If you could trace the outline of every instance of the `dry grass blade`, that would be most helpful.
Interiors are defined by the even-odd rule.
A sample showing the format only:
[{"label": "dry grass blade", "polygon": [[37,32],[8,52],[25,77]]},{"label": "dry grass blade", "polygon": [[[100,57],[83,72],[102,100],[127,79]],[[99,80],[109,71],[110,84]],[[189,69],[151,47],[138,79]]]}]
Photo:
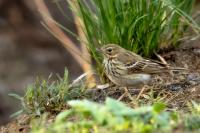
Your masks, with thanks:
[{"label": "dry grass blade", "polygon": [[[45,24],[43,23],[46,29],[59,40],[66,49],[74,58],[79,64],[82,68],[84,72],[91,72],[92,68],[91,67],[91,59],[85,44],[84,45],[84,41],[80,41],[81,45],[81,50],[78,49],[75,45],[64,33],[55,22],[51,16],[51,15],[43,0],[35,0],[35,2],[41,15],[42,16],[45,23]],[[75,19],[75,23],[77,27],[78,31],[78,33],[81,39],[86,40],[81,28],[82,27],[79,27],[81,21],[77,19],[80,19],[75,15],[74,14]],[[89,86],[93,86],[95,82],[95,78],[91,76],[87,78],[89,88],[92,88]],[[92,84],[90,84],[91,82],[92,80]]]},{"label": "dry grass blade", "polygon": [[[92,64],[90,55],[88,50],[86,46],[88,45],[84,43],[87,42],[86,36],[85,35],[83,31],[83,26],[84,28],[82,21],[80,20],[80,16],[79,18],[74,12],[72,12],[74,17],[76,27],[78,31],[78,34],[82,41],[80,41],[83,58],[84,56],[87,60],[88,59],[89,62],[84,65],[83,68],[85,72],[91,71],[92,70],[91,66],[92,68],[91,64]],[[88,77],[87,76],[87,81],[91,81],[87,83],[89,83],[92,81],[93,84],[95,82],[96,82],[94,77],[92,76]],[[92,86],[94,85],[90,84],[89,85],[89,88],[94,87]],[[77,3],[75,1],[71,1],[75,4]]]},{"label": "dry grass blade", "polygon": [[155,52],[153,53],[158,57],[161,62],[167,66],[169,66],[165,59],[161,56]]},{"label": "dry grass blade", "polygon": [[[86,65],[84,64],[89,64],[81,57],[81,53],[82,53],[69,38],[70,37],[67,37],[59,27],[50,19],[48,19],[51,18],[52,18],[50,13],[43,0],[35,0],[36,5],[44,21],[46,26],[48,29],[58,40],[62,42],[63,46],[72,54],[75,59],[79,64],[82,68],[85,68]],[[50,17],[48,18],[47,17],[47,16]],[[78,53],[80,54],[77,54]]]}]

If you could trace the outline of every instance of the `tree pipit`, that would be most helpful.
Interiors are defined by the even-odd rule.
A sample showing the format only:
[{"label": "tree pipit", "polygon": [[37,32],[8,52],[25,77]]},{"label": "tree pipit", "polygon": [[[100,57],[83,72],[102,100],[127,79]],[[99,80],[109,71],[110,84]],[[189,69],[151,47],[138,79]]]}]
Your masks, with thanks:
[{"label": "tree pipit", "polygon": [[[177,68],[171,67],[164,63],[157,61],[148,59],[144,59],[144,58],[137,54],[127,50],[115,44],[108,44],[101,47],[100,51],[103,55],[104,58],[103,63],[105,71],[106,76],[110,79],[110,81],[119,86],[125,87],[125,93],[127,94],[128,92],[126,87],[135,87],[139,85],[142,85],[147,84],[151,81],[152,77],[152,75],[162,73],[169,73],[173,71],[187,70],[184,68]],[[128,95],[130,99],[131,98],[129,93]],[[122,97],[119,98],[122,99]]]}]

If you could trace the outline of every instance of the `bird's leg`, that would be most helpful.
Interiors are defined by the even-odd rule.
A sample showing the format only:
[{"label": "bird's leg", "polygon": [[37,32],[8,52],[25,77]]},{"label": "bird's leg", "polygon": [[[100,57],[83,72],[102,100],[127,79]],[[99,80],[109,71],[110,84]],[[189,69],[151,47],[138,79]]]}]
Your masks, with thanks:
[{"label": "bird's leg", "polygon": [[143,86],[141,90],[136,99],[138,100],[144,91],[145,90],[145,86]]},{"label": "bird's leg", "polygon": [[118,102],[119,101],[124,98],[124,96],[128,95],[129,98],[132,102],[133,100],[133,99],[130,93],[129,92],[128,88],[126,87],[124,87],[124,92],[125,90],[124,94],[123,94],[118,98]]},{"label": "bird's leg", "polygon": [[134,101],[128,89],[128,87],[123,88],[125,89],[125,92],[128,96],[131,101]]},{"label": "bird's leg", "polygon": [[123,99],[126,94],[126,92],[124,93],[116,100],[121,101]]}]

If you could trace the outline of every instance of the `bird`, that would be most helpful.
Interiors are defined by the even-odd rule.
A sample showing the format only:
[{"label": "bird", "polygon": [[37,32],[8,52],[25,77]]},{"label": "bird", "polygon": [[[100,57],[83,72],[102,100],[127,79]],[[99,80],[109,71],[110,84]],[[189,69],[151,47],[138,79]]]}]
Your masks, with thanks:
[{"label": "bird", "polygon": [[126,91],[127,94],[127,87],[130,87],[143,85],[148,84],[151,80],[153,75],[163,73],[169,73],[172,71],[186,70],[184,68],[180,68],[172,67],[164,63],[154,60],[150,59],[146,59],[139,55],[135,53],[125,49],[116,44],[106,44],[100,48],[100,52],[102,53],[103,57],[103,63],[105,74],[111,82],[118,86],[126,87],[125,91]]}]

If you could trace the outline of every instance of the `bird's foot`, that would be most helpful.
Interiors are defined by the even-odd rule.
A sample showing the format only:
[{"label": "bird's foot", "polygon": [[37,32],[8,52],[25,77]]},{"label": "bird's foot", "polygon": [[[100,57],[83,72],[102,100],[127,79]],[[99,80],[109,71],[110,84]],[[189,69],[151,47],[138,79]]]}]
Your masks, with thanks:
[{"label": "bird's foot", "polygon": [[144,91],[145,90],[145,86],[143,86],[141,90],[136,99],[136,100],[140,100],[139,99]]},{"label": "bird's foot", "polygon": [[129,96],[128,97],[131,101],[135,101],[134,100],[129,91],[127,87],[124,87],[125,92],[118,98],[118,101],[121,101],[125,96]]}]

